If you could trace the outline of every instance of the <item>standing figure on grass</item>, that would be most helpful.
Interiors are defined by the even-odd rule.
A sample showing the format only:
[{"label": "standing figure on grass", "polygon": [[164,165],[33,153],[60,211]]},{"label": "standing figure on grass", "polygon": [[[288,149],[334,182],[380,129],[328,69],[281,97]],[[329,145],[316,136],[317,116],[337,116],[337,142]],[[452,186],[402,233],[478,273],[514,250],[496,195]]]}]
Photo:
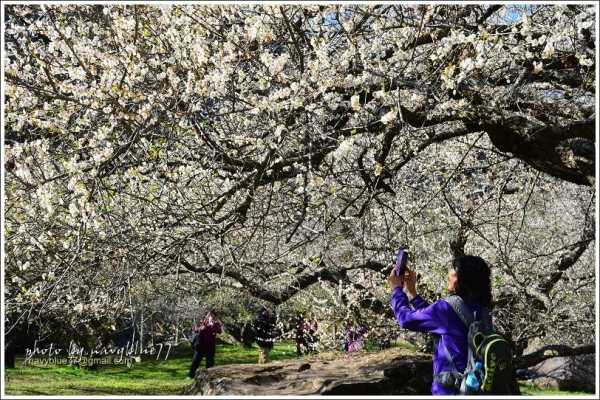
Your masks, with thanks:
[{"label": "standing figure on grass", "polygon": [[311,313],[311,320],[310,324],[307,324],[308,331],[307,334],[307,340],[309,345],[310,351],[314,353],[318,353],[318,339],[319,341],[318,325],[317,321]]},{"label": "standing figure on grass", "polygon": [[192,343],[195,353],[188,375],[185,379],[193,379],[198,368],[204,357],[206,357],[206,369],[210,368],[214,366],[214,362],[216,350],[216,335],[222,333],[222,323],[218,318],[215,309],[210,309],[205,318],[194,327],[194,338]]},{"label": "standing figure on grass", "polygon": [[269,362],[269,354],[274,345],[274,341],[277,335],[275,330],[276,322],[276,318],[272,311],[264,307],[261,310],[257,319],[254,323],[254,330],[257,344],[259,348],[259,364],[265,364]]},{"label": "standing figure on grass", "polygon": [[297,354],[297,358],[301,358],[303,352],[308,355],[309,345],[307,339],[308,332],[309,326],[306,322],[302,313],[298,311],[292,321],[295,328],[295,337]]}]

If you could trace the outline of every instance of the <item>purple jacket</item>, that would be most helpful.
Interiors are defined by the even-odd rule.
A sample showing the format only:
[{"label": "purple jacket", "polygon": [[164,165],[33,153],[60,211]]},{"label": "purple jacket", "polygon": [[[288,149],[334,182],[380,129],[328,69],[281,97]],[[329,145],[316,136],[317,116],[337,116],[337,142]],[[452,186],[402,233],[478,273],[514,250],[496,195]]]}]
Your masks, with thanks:
[{"label": "purple jacket", "polygon": [[[419,296],[414,297],[409,303],[407,295],[402,288],[398,286],[394,288],[391,300],[391,305],[400,327],[413,331],[442,335],[437,349],[434,349],[433,360],[433,375],[438,374],[442,371],[452,371],[446,357],[442,343],[443,340],[452,357],[454,364],[459,372],[463,372],[467,364],[468,350],[468,329],[447,301],[441,300],[430,305],[426,300]],[[433,395],[453,395],[453,389],[433,381],[431,391]],[[467,303],[470,310],[480,312],[482,306],[478,303]]]}]

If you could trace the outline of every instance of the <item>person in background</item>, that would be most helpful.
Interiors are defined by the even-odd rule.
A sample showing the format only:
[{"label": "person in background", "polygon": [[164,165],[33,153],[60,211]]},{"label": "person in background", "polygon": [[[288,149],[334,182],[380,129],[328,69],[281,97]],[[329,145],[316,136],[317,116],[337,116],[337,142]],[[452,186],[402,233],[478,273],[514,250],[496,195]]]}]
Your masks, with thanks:
[{"label": "person in background", "polygon": [[304,354],[308,354],[309,349],[309,345],[307,340],[308,332],[310,327],[306,322],[302,313],[303,312],[298,311],[292,321],[295,329],[295,337],[297,354],[297,358],[301,358],[304,349]]},{"label": "person in background", "polygon": [[[392,292],[391,303],[392,308],[400,327],[413,331],[441,335],[438,345],[433,354],[433,379],[431,390],[433,395],[451,396],[455,394],[455,384],[450,365],[445,354],[444,342],[458,371],[464,371],[467,364],[468,352],[468,329],[449,303],[443,299],[430,304],[417,293],[416,286],[416,274],[414,270],[407,268],[404,276],[396,276],[393,268],[387,280]],[[472,313],[480,313],[483,306],[489,306],[492,300],[490,270],[486,262],[478,256],[464,255],[453,260],[448,275],[448,293],[459,295],[467,305]]]},{"label": "person in background", "polygon": [[319,337],[318,328],[318,324],[312,313],[310,315],[310,322],[307,326],[308,330],[307,335],[307,340],[309,345],[310,351],[314,353],[318,353],[318,335]]},{"label": "person in background", "polygon": [[255,329],[256,341],[259,348],[259,364],[265,364],[269,362],[269,354],[274,345],[274,341],[276,336],[275,325],[276,327],[276,318],[273,312],[265,307],[264,306],[261,310],[255,323]]},{"label": "person in background", "polygon": [[215,309],[210,309],[207,313],[205,318],[194,327],[194,333],[199,333],[198,338],[194,344],[194,349],[195,351],[193,361],[186,379],[194,379],[196,371],[202,361],[203,358],[206,357],[206,369],[210,368],[214,366],[214,362],[216,350],[216,335],[222,333],[222,324],[217,315]]},{"label": "person in background", "polygon": [[359,350],[363,348],[365,344],[365,341],[363,336],[367,333],[367,329],[363,327],[356,327],[352,321],[347,327],[345,339],[345,350],[349,352],[354,352]]}]

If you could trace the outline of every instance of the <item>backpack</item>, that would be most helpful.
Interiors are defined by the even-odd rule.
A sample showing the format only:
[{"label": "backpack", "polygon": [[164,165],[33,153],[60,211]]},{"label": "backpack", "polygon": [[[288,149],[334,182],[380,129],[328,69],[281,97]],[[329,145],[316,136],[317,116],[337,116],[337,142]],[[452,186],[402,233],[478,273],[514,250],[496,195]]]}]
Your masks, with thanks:
[{"label": "backpack", "polygon": [[203,330],[199,330],[199,331],[193,333],[191,340],[191,346],[194,350],[198,350],[200,347],[201,342],[203,333],[204,332]]},{"label": "backpack", "polygon": [[[510,344],[495,328],[488,310],[483,306],[482,316],[472,315],[469,309],[462,299],[456,295],[450,295],[446,300],[469,329],[468,336],[469,349],[466,369],[463,374],[459,374],[443,341],[442,344],[456,381],[456,387],[461,395],[469,394],[482,395],[510,395],[510,382],[512,374],[512,364],[513,352]],[[466,387],[466,377],[470,374],[475,374],[479,383],[479,389],[474,391]],[[476,362],[480,362],[483,366],[480,371],[476,371]]]},{"label": "backpack", "polygon": [[251,339],[254,341],[259,337],[259,323],[258,319],[257,319],[252,322],[252,323],[249,330]]}]

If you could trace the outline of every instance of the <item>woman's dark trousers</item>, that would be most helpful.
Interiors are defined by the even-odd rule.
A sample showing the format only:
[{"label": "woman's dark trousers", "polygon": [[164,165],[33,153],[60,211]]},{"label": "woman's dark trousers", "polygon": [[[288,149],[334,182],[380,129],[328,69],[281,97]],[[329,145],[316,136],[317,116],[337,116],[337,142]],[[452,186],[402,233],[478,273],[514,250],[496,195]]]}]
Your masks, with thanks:
[{"label": "woman's dark trousers", "polygon": [[197,369],[200,365],[204,357],[206,357],[206,368],[210,368],[214,366],[214,361],[216,349],[216,346],[209,346],[207,347],[202,347],[196,350],[194,356],[192,364],[188,376],[191,378],[195,378],[195,373]]}]

